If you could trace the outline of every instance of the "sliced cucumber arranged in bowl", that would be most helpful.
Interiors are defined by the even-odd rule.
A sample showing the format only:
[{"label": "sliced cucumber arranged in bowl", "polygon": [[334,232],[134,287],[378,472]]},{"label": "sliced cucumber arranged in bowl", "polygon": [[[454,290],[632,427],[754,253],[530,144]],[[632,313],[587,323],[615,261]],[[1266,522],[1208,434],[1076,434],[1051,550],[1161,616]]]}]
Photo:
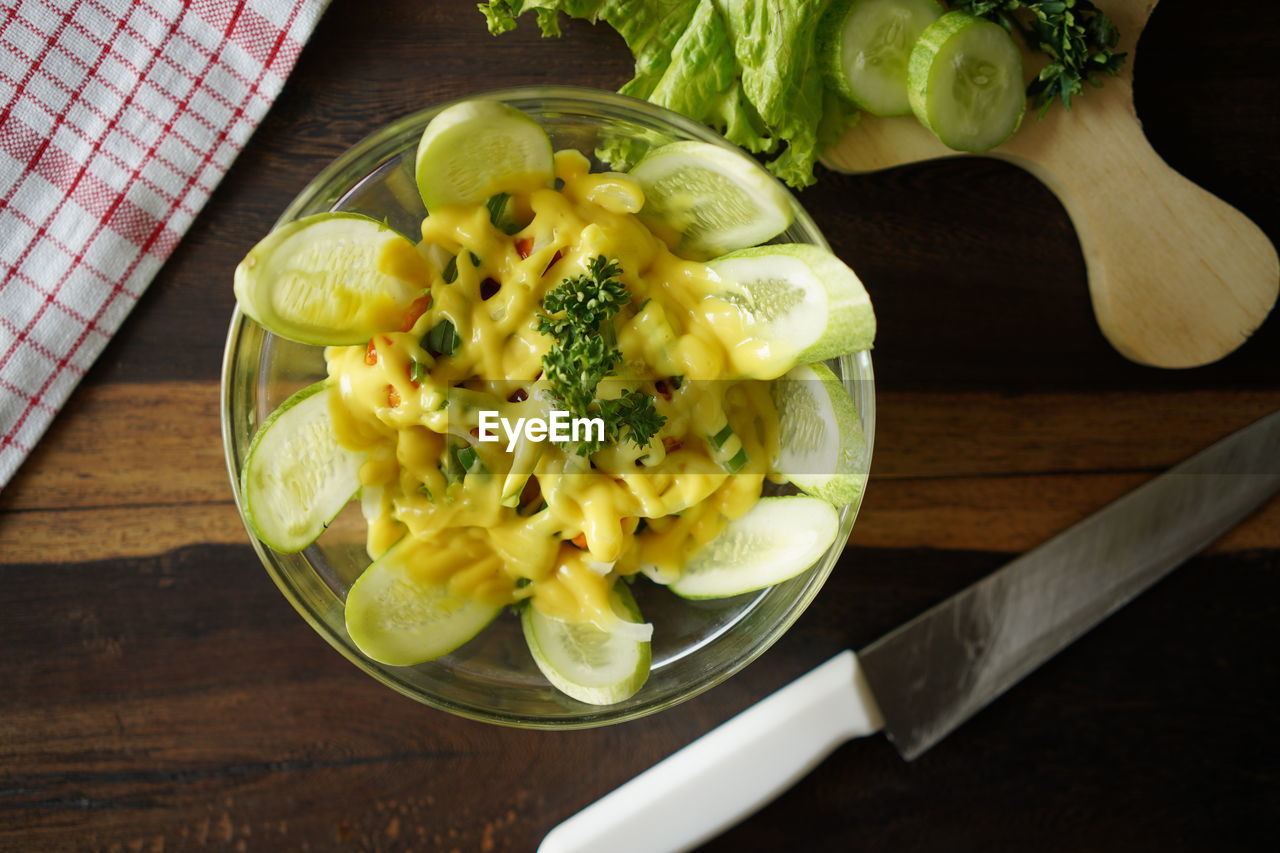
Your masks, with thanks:
[{"label": "sliced cucumber arranged in bowl", "polygon": [[739,367],[749,367],[752,378],[773,379],[797,364],[817,361],[870,348],[877,327],[869,296],[855,273],[829,251],[807,244],[773,244],[731,252],[707,263],[720,279],[720,287],[713,295],[738,306],[749,318],[750,354],[743,356]]},{"label": "sliced cucumber arranged in bowl", "polygon": [[1001,144],[1016,131],[1024,114],[1026,102],[1021,54],[1010,35],[999,24],[959,11],[946,13],[924,30],[912,51],[908,68],[908,93],[912,110],[919,121],[951,149],[975,153],[984,152]]},{"label": "sliced cucumber arranged in bowl", "polygon": [[709,543],[694,554],[670,589],[682,597],[693,599],[723,598],[761,589],[783,582],[809,569],[834,542],[839,531],[839,514],[831,504],[821,499],[807,496],[762,497],[745,515],[732,521]]},{"label": "sliced cucumber arranged in bowl", "polygon": [[367,567],[348,591],[345,609],[346,630],[360,650],[370,658],[390,665],[409,666],[438,658],[456,649],[475,636],[494,619],[503,608],[456,595],[445,584],[432,582],[415,572],[412,556],[416,543],[407,536]]},{"label": "sliced cucumber arranged in bowl", "polygon": [[662,146],[649,153],[628,175],[638,183],[646,197],[640,216],[682,250],[711,257],[736,249],[754,246],[777,236],[791,224],[793,213],[790,198],[780,185],[747,156],[710,143],[695,141],[681,141]]},{"label": "sliced cucumber arranged in bowl", "polygon": [[907,92],[907,67],[912,50],[920,34],[944,12],[936,0],[836,0],[824,17],[820,31],[825,34],[818,50],[823,51],[828,79],[837,91],[860,108],[879,116],[909,115],[912,111]]},{"label": "sliced cucumber arranged in bowl", "polygon": [[498,193],[525,192],[552,185],[554,164],[551,140],[538,123],[520,110],[498,101],[478,99],[458,103],[441,111],[428,125],[418,145],[415,172],[419,191],[428,212],[445,206],[484,203]]},{"label": "sliced cucumber arranged in bowl", "polygon": [[837,506],[853,502],[863,493],[867,479],[866,444],[858,411],[853,401],[836,375],[822,363],[797,366],[772,384],[771,393],[775,407],[779,414],[779,455],[773,465],[788,481],[805,492]]},{"label": "sliced cucumber arranged in bowl", "polygon": [[273,549],[286,554],[303,550],[315,540],[359,490],[358,470],[368,456],[341,446],[329,415],[329,379],[302,389],[283,402],[260,426],[248,449],[241,479],[242,500],[245,517],[256,536]]},{"label": "sliced cucumber arranged in bowl", "polygon": [[409,306],[421,295],[430,277],[412,242],[383,223],[358,214],[333,212],[313,215],[281,226],[258,243],[235,269],[234,290],[239,306],[248,316],[273,333],[293,341],[317,346],[362,344],[375,334],[398,329]]},{"label": "sliced cucumber arranged in bowl", "polygon": [[[650,642],[637,639],[628,632],[603,630],[590,623],[570,623],[544,615],[530,603],[524,606],[521,617],[523,633],[536,665],[552,685],[571,697],[590,704],[605,705],[619,702],[635,694],[644,684],[650,674],[651,654]],[[633,624],[644,623],[639,609],[626,583],[620,582],[614,585],[611,604],[620,619]]]},{"label": "sliced cucumber arranged in bowl", "polygon": [[[321,213],[284,225],[256,245],[236,271],[235,294],[246,315],[277,335],[312,346],[361,347],[324,354],[331,378],[298,391],[266,419],[249,444],[241,473],[241,506],[252,533],[273,550],[296,553],[314,543],[347,503],[359,495],[375,558],[349,587],[345,601],[346,636],[366,658],[391,666],[413,666],[452,653],[483,630],[507,605],[517,601],[522,633],[537,669],[561,692],[584,703],[612,706],[638,693],[650,677],[653,626],[645,623],[629,586],[637,569],[687,599],[727,598],[773,586],[813,568],[840,535],[839,505],[859,499],[865,480],[865,443],[855,405],[821,360],[870,348],[876,326],[868,295],[854,272],[824,248],[806,244],[759,245],[787,231],[799,209],[782,186],[744,154],[702,141],[676,142],[653,149],[626,177],[629,203],[598,217],[575,210],[555,225],[555,258],[585,264],[573,237],[635,213],[684,260],[674,258],[635,221],[618,228],[612,250],[641,277],[646,268],[627,254],[638,245],[651,254],[651,269],[680,271],[678,305],[707,313],[708,329],[668,319],[655,289],[629,316],[646,335],[644,353],[675,347],[681,334],[698,338],[683,364],[696,365],[696,355],[726,367],[712,378],[780,380],[772,391],[780,453],[766,458],[775,429],[764,387],[754,386],[750,404],[760,421],[677,420],[689,393],[672,404],[672,455],[692,436],[673,471],[730,476],[769,465],[806,494],[760,498],[741,518],[723,522],[760,493],[759,479],[744,482],[728,504],[707,506],[707,524],[724,525],[708,545],[705,528],[692,534],[671,523],[697,501],[682,498],[619,511],[622,541],[612,561],[587,563],[609,595],[615,621],[565,622],[537,608],[555,601],[556,587],[520,586],[521,556],[495,542],[564,549],[588,544],[572,512],[588,513],[587,502],[545,491],[560,475],[553,463],[545,482],[508,474],[503,491],[442,494],[435,479],[440,431],[402,442],[403,430],[434,431],[420,398],[401,406],[403,382],[457,394],[461,382],[438,363],[488,379],[434,333],[453,322],[423,312],[448,312],[474,282],[451,273],[449,258],[486,259],[479,301],[510,294],[507,261],[533,253],[531,217],[555,182],[557,158],[543,126],[513,106],[483,98],[442,109],[424,129],[412,165],[427,212],[429,242],[420,246],[375,219],[348,213]],[[685,378],[653,362],[655,394],[671,403]],[[560,160],[568,201],[581,197],[578,174]],[[415,530],[385,552],[389,522]],[[554,507],[558,513],[544,530],[518,524]],[[358,431],[375,449],[355,451],[339,442]],[[341,381],[347,410],[330,412],[333,387]],[[565,463],[565,474],[595,465],[576,456]],[[438,509],[442,526],[408,524],[409,516],[429,521]],[[360,491],[361,470],[372,457],[364,478],[378,483]],[[468,244],[470,231],[480,231],[485,246]],[[683,567],[669,555],[694,551]],[[484,530],[517,521],[500,536]],[[446,453],[441,471],[448,481],[452,470]],[[654,576],[659,561],[671,572]]]}]

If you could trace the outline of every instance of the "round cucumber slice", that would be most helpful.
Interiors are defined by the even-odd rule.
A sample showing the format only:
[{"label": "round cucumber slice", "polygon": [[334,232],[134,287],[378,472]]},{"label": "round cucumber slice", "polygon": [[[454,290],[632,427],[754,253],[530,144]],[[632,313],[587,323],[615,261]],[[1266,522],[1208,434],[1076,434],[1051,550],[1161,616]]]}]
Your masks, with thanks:
[{"label": "round cucumber slice", "polygon": [[345,607],[346,628],[351,638],[365,655],[379,662],[397,666],[408,666],[437,658],[454,650],[475,636],[492,621],[502,608],[454,595],[444,584],[433,583],[415,575],[410,558],[413,552],[410,537],[406,537],[367,567],[349,590]]},{"label": "round cucumber slice", "polygon": [[655,149],[629,172],[644,192],[645,204],[639,215],[680,250],[710,256],[766,242],[788,228],[793,218],[792,204],[786,191],[754,161],[740,153],[709,143],[697,141],[679,141]]},{"label": "round cucumber slice", "polygon": [[359,489],[358,471],[368,455],[341,447],[329,416],[328,391],[332,382],[325,380],[300,390],[285,401],[262,423],[249,446],[241,476],[242,501],[246,520],[256,536],[274,550],[285,553],[298,552],[312,543]]},{"label": "round cucumber slice", "polygon": [[797,366],[772,384],[771,389],[774,404],[779,414],[780,451],[774,467],[792,483],[805,492],[837,506],[851,503],[863,493],[867,478],[866,444],[856,406],[835,374],[822,363]]},{"label": "round cucumber slice", "polygon": [[818,498],[803,496],[762,497],[751,510],[728,524],[720,534],[695,554],[669,588],[678,595],[690,599],[723,598],[757,590],[785,581],[810,568],[835,541],[839,528],[839,515],[831,504]]},{"label": "round cucumber slice", "polygon": [[417,185],[426,208],[431,212],[447,205],[469,205],[485,203],[497,193],[520,193],[551,185],[554,175],[552,143],[544,130],[531,118],[520,110],[498,101],[479,99],[459,103],[444,109],[431,120],[419,141],[415,169]]},{"label": "round cucumber slice", "polygon": [[827,12],[822,24],[823,41],[819,48],[828,78],[834,89],[860,108],[880,117],[906,115],[912,112],[907,92],[907,66],[912,49],[921,32],[943,14],[943,8],[934,0],[837,0]]},{"label": "round cucumber slice", "polygon": [[761,379],[774,379],[798,363],[812,362],[871,348],[877,327],[870,299],[856,273],[827,250],[807,244],[775,244],[740,250],[717,258],[707,264],[721,280],[712,294],[739,307],[749,318],[747,333],[751,338],[732,350],[734,363],[745,375]]},{"label": "round cucumber slice", "polygon": [[[552,685],[569,696],[589,704],[606,705],[620,702],[633,695],[643,686],[650,672],[651,658],[650,643],[635,640],[616,631],[604,631],[589,623],[572,623],[546,616],[530,604],[524,607],[521,619],[524,636],[536,665]],[[632,624],[644,622],[638,607],[626,583],[618,582],[613,588],[612,599],[615,612]]]},{"label": "round cucumber slice", "polygon": [[399,329],[409,305],[422,293],[426,271],[418,281],[411,281],[379,268],[404,269],[404,263],[422,263],[412,242],[384,224],[363,215],[348,213],[322,213],[291,222],[271,232],[250,251],[234,272],[234,291],[240,307],[248,316],[273,333],[300,343],[315,345],[353,345],[363,343],[375,334]]},{"label": "round cucumber slice", "polygon": [[1024,114],[1026,102],[1021,53],[1010,35],[998,24],[961,12],[950,12],[937,19],[921,34],[912,51],[908,66],[908,93],[912,111],[920,121],[951,149],[979,154],[1001,144],[1016,131]]}]

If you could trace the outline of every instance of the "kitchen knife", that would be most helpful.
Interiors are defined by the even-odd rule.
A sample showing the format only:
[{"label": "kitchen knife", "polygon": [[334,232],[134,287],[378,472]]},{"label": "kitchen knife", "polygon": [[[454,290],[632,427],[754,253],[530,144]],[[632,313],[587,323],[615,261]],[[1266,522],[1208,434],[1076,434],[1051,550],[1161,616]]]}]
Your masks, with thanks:
[{"label": "kitchen knife", "polygon": [[686,850],[744,818],[785,790],[844,741],[884,730],[906,760],[917,757],[1052,656],[1247,516],[1280,489],[1280,412],[1275,412],[1199,453],[887,635],[860,652],[845,651],[690,744],[550,831],[538,853],[657,853]]}]

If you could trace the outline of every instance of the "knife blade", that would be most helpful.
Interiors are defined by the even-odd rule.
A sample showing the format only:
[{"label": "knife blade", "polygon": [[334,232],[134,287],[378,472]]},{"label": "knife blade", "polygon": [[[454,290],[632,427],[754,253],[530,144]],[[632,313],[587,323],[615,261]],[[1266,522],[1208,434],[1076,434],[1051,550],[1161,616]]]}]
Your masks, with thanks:
[{"label": "knife blade", "polygon": [[885,732],[905,759],[917,757],[1022,678],[1237,523],[1280,488],[1280,415],[1278,411],[1199,453],[873,643],[858,655],[886,723]]},{"label": "knife blade", "polygon": [[845,651],[716,728],[551,830],[538,853],[583,853],[607,849],[614,853],[684,851],[739,821],[787,789],[844,741],[883,730],[906,760],[917,757],[1048,659],[1236,524],[1280,490],[1280,410],[1214,444],[854,654]]}]

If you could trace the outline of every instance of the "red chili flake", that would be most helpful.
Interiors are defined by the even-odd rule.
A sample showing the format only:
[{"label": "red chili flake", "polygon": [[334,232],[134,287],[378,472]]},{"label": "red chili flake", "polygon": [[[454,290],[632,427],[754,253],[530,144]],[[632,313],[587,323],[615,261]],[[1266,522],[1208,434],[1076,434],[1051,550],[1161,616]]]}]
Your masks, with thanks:
[{"label": "red chili flake", "polygon": [[563,256],[562,252],[559,250],[557,250],[548,264],[546,268],[544,268],[544,273],[557,263]]},{"label": "red chili flake", "polygon": [[366,346],[365,361],[366,365],[373,366],[377,364],[378,360],[378,354],[375,346],[374,339],[371,338]]},{"label": "red chili flake", "polygon": [[526,482],[522,490],[519,500],[519,505],[523,507],[530,506],[541,497],[540,485],[536,477],[531,475]]},{"label": "red chili flake", "polygon": [[418,320],[428,309],[432,302],[431,294],[424,294],[413,301],[406,312],[403,324],[400,329],[401,332],[410,332]]},{"label": "red chili flake", "polygon": [[473,437],[488,439],[496,437],[487,430],[483,430],[478,426],[470,429],[470,433]]},{"label": "red chili flake", "polygon": [[401,400],[400,396],[392,384],[387,384],[386,389],[386,394],[388,407],[395,408],[401,404]]},{"label": "red chili flake", "polygon": [[534,241],[532,237],[525,237],[515,241],[515,248],[522,259],[527,259],[533,252]]},{"label": "red chili flake", "polygon": [[528,394],[526,390],[522,388],[515,391],[507,398],[509,402],[522,402],[528,399]]},{"label": "red chili flake", "polygon": [[672,436],[663,437],[662,443],[667,453],[671,453],[681,448],[683,444],[681,440]]},{"label": "red chili flake", "polygon": [[573,545],[582,550],[587,550],[587,540],[584,532],[578,534],[570,540]]},{"label": "red chili flake", "polygon": [[486,278],[481,282],[479,291],[482,300],[488,300],[498,293],[501,287],[500,283],[491,278]]}]

